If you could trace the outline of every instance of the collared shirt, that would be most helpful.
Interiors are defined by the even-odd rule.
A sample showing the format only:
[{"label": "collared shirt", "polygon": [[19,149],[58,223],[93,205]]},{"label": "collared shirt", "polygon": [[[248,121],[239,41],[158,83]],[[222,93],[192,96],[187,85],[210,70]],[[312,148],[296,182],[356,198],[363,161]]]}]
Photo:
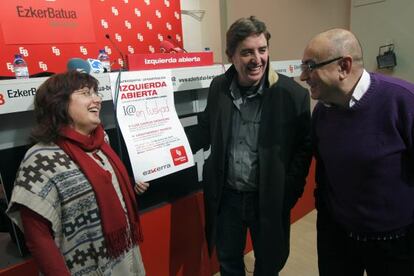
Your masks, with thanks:
[{"label": "collared shirt", "polygon": [[370,77],[367,71],[364,69],[363,73],[354,90],[352,94],[351,101],[350,99],[349,106],[350,108],[356,104],[363,96],[367,91],[369,87],[371,82]]},{"label": "collared shirt", "polygon": [[[351,98],[349,102],[349,107],[352,108],[363,96],[367,91],[371,83],[370,77],[368,72],[364,69],[360,79],[357,84],[352,94]],[[324,103],[321,99],[321,103],[325,106],[327,107],[331,107],[334,105],[333,104],[325,102]]]},{"label": "collared shirt", "polygon": [[242,94],[237,84],[237,78],[234,78],[230,87],[230,91],[233,98],[234,109],[232,121],[232,134],[230,139],[228,155],[228,167],[227,184],[230,188],[242,191],[253,191],[257,190],[258,172],[258,136],[262,107],[262,95],[264,87],[264,77],[258,87],[253,87],[245,91],[245,95]]}]

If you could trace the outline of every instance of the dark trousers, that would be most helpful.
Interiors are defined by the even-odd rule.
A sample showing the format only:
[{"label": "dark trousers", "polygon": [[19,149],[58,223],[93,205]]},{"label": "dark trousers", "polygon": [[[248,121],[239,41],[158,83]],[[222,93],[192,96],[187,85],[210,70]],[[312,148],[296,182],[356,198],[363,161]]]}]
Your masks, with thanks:
[{"label": "dark trousers", "polygon": [[277,272],[272,275],[261,275],[259,271],[261,270],[261,257],[255,252],[259,252],[260,245],[258,235],[259,235],[258,194],[254,192],[239,192],[225,188],[223,192],[217,224],[217,235],[216,246],[217,254],[220,265],[220,270],[221,276],[245,276],[244,251],[246,241],[247,229],[249,229],[253,245],[253,249],[255,253],[255,261],[254,276],[278,276]]},{"label": "dark trousers", "polygon": [[414,227],[410,228],[405,236],[390,240],[369,240],[365,241],[357,240],[348,236],[341,226],[334,222],[326,209],[318,210],[317,221],[317,242],[318,256],[319,276],[363,276],[364,270],[366,271],[368,276],[414,276]]}]

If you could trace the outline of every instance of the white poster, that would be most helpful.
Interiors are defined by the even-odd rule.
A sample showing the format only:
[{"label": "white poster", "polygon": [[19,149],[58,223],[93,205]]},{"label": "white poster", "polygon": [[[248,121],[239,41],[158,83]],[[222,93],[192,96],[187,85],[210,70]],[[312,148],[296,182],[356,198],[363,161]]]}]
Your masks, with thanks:
[{"label": "white poster", "polygon": [[[171,70],[154,70],[148,71],[122,72],[118,90],[116,114],[119,126],[126,144],[134,175],[135,181],[148,181],[176,172],[194,165],[193,155],[183,128],[177,115],[174,104],[174,94],[171,78]],[[111,83],[115,84],[118,74],[111,74]],[[113,98],[116,98],[116,85],[112,85]]]}]

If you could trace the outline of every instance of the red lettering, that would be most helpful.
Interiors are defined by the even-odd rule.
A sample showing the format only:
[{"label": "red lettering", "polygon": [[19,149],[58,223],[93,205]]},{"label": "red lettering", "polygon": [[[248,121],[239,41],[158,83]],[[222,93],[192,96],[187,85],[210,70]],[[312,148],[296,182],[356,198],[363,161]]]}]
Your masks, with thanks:
[{"label": "red lettering", "polygon": [[140,91],[130,92],[122,93],[121,96],[121,100],[124,99],[140,98],[141,97],[155,96],[158,95],[157,91],[155,90],[148,90],[146,91]]},{"label": "red lettering", "polygon": [[4,95],[0,93],[0,105],[4,105],[5,103]]},{"label": "red lettering", "polygon": [[151,82],[149,83],[130,84],[124,84],[120,86],[120,91],[124,92],[128,91],[141,90],[147,90],[161,87],[165,87],[167,86],[166,82]]}]

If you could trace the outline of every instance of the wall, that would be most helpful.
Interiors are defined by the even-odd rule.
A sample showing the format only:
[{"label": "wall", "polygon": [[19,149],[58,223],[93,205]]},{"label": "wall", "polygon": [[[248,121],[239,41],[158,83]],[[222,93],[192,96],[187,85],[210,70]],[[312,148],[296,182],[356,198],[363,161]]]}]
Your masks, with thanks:
[{"label": "wall", "polygon": [[181,9],[187,11],[196,13],[196,15],[201,15],[196,11],[200,11],[204,13],[201,19],[197,19],[189,15],[185,14],[182,15],[182,26],[184,37],[184,48],[188,51],[202,51],[208,48],[214,53],[214,61],[221,64],[222,60],[221,48],[222,50],[220,32],[221,27],[220,25],[222,21],[218,15],[221,9],[219,1],[191,0],[181,0]]},{"label": "wall", "polygon": [[186,15],[182,16],[184,47],[188,50],[199,51],[208,46],[214,53],[214,61],[218,63],[228,63],[225,53],[225,34],[229,26],[238,18],[255,15],[266,23],[272,35],[270,43],[270,52],[271,60],[280,60],[301,59],[303,50],[309,39],[317,33],[330,28],[336,27],[349,28],[350,8],[350,0],[314,0],[310,1],[296,0],[260,0],[257,4],[249,0],[181,0],[181,6],[183,10],[201,10],[206,11],[203,18],[200,22]]},{"label": "wall", "polygon": [[[216,47],[215,55],[221,54],[222,62],[226,63],[227,59],[224,53],[225,37],[225,33],[230,25],[238,18],[253,15],[264,21],[272,34],[272,38],[270,42],[270,52],[271,60],[280,60],[301,59],[303,50],[309,39],[315,34],[328,28],[337,27],[349,28],[350,0],[314,0],[310,1],[298,0],[261,0],[256,2],[249,0],[194,0],[201,2],[200,6],[207,5],[215,5],[219,7],[218,11],[211,8],[208,12],[213,14],[208,15],[218,23],[219,29],[216,24],[202,35],[213,36],[208,44]],[[184,2],[190,0],[182,0],[182,6]]]},{"label": "wall", "polygon": [[201,1],[200,8],[206,11],[203,21],[201,31],[203,38],[203,45],[210,48],[214,53],[215,56],[214,61],[219,63],[223,62],[222,54],[220,50],[221,48],[221,44],[223,40],[221,39],[220,32],[222,21],[220,17],[216,16],[215,11],[221,11],[220,5],[220,1]]},{"label": "wall", "polygon": [[[392,70],[383,70],[380,72],[414,82],[414,65],[413,60],[414,38],[412,28],[414,25],[414,19],[413,15],[414,7],[414,2],[411,0],[384,0],[380,1],[368,0],[353,0],[351,10],[351,29],[358,37],[362,45],[364,52],[364,59],[365,67],[370,71],[377,71],[376,57],[380,46],[391,43],[395,43],[395,52],[397,56],[397,66]],[[366,4],[359,6],[362,3]]]},{"label": "wall", "polygon": [[[182,17],[182,28],[184,36],[183,39],[184,47],[188,52],[197,51],[201,51],[204,49],[202,41],[202,34],[201,29],[202,19],[201,21],[189,15],[184,14]],[[200,2],[197,0],[181,0],[181,10],[187,11],[191,11],[200,10]]]}]

